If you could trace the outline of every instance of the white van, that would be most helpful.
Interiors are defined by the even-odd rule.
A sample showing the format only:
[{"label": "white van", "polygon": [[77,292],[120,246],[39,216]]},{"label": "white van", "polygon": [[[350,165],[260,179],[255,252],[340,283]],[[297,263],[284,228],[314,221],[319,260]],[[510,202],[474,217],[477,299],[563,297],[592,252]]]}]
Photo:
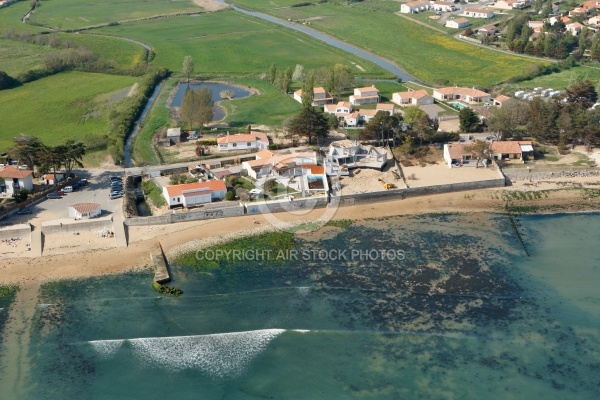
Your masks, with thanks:
[{"label": "white van", "polygon": [[73,187],[71,186],[67,186],[63,188],[63,192],[67,193],[72,192],[73,192]]}]

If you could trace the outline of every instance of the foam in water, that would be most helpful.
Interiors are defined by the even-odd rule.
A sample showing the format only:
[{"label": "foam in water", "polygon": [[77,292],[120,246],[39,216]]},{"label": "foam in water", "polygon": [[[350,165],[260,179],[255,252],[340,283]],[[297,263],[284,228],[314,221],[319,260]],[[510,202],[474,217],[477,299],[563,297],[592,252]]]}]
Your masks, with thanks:
[{"label": "foam in water", "polygon": [[95,350],[103,356],[107,358],[113,356],[122,345],[125,340],[100,340],[98,341],[91,341],[89,342]]},{"label": "foam in water", "polygon": [[130,339],[120,341],[116,340],[90,342],[95,349],[105,356],[114,354],[125,341],[130,344],[136,357],[145,363],[154,366],[158,366],[176,372],[186,369],[199,369],[216,378],[234,377],[242,373],[252,360],[264,350],[272,340],[284,332],[284,329],[266,329],[264,330],[215,334],[196,336],[166,337]]}]

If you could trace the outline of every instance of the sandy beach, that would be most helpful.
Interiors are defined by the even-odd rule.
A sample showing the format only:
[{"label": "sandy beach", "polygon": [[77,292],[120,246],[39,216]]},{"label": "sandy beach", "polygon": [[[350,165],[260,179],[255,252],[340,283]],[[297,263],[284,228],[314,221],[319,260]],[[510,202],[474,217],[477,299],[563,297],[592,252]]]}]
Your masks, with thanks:
[{"label": "sandy beach", "polygon": [[[76,236],[69,234],[48,235],[43,257],[31,258],[25,249],[26,239],[16,248],[3,244],[6,258],[0,263],[0,284],[28,284],[67,278],[74,278],[116,273],[139,268],[150,268],[150,250],[159,241],[166,253],[186,243],[207,238],[223,239],[226,235],[241,235],[257,229],[270,229],[271,226],[264,216],[247,216],[179,223],[168,225],[129,228],[129,247],[117,248],[113,239],[105,239],[93,233]],[[335,212],[334,219],[359,219],[411,214],[439,212],[469,212],[502,211],[506,203],[507,193],[514,190],[525,191],[545,190],[544,195],[534,200],[510,200],[516,205],[539,206],[542,212],[574,212],[600,209],[600,198],[588,196],[585,192],[556,184],[566,179],[555,181],[543,181],[535,188],[528,182],[518,182],[514,187],[444,194],[362,205],[341,207]],[[314,210],[303,215],[277,214],[277,218],[283,221],[311,221],[321,215],[322,210]],[[573,185],[582,185],[597,188],[600,181],[598,177],[568,180]],[[21,254],[15,253],[17,249],[22,250]]]}]

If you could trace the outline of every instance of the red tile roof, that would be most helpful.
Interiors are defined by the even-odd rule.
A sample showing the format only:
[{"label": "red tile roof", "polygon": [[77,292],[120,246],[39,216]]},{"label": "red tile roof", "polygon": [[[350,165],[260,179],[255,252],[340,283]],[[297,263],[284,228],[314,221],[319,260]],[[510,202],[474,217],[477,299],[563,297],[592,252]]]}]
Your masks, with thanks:
[{"label": "red tile roof", "polygon": [[228,136],[218,138],[217,141],[218,144],[236,143],[245,142],[253,142],[260,141],[268,143],[268,139],[265,133],[257,132],[252,132],[249,134],[244,134],[226,135]]},{"label": "red tile roof", "polygon": [[15,179],[13,178],[21,179],[25,178],[28,176],[32,175],[33,171],[32,170],[24,169],[19,169],[11,165],[9,165],[4,167],[0,168],[0,177],[4,178]]},{"label": "red tile roof", "polygon": [[96,210],[101,207],[99,203],[76,203],[78,204],[73,204],[72,206],[75,210],[81,214],[84,214],[89,213]]},{"label": "red tile roof", "polygon": [[205,182],[198,182],[176,185],[170,185],[165,187],[169,196],[173,197],[181,195],[185,191],[198,190],[203,190],[203,189],[211,191],[226,190],[226,186],[224,182],[220,180],[212,180]]}]

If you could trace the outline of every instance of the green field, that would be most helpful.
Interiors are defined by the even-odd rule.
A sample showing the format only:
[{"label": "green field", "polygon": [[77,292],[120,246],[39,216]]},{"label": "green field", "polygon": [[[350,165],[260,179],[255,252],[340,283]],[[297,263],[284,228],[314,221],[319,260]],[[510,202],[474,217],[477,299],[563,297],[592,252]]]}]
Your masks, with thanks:
[{"label": "green field", "polygon": [[117,38],[98,36],[91,34],[65,34],[60,35],[62,40],[73,42],[86,48],[93,52],[105,60],[110,61],[114,61],[119,67],[128,68],[132,67],[140,60],[144,53],[143,47],[138,44]]},{"label": "green field", "polygon": [[579,66],[561,72],[548,75],[540,76],[528,81],[523,81],[513,85],[510,87],[521,88],[529,88],[540,87],[558,89],[564,89],[568,87],[579,78],[588,79],[593,82],[596,87],[600,89],[600,67],[593,67]]},{"label": "green field", "polygon": [[393,13],[399,10],[399,3],[391,0],[373,0],[368,2],[354,3],[351,7],[342,4],[320,3],[312,6],[284,8],[295,2],[284,0],[231,0],[231,2],[244,8],[257,9],[284,19],[309,19],[311,27],[347,41],[394,61],[417,79],[432,84],[444,85],[489,86],[500,83],[513,76],[518,75],[530,65],[540,63],[537,61],[505,54],[470,45],[397,16]]},{"label": "green field", "polygon": [[76,0],[46,0],[41,2],[41,6],[35,11],[30,19],[31,23],[64,30],[75,29],[107,23],[144,18],[160,15],[166,15],[180,13],[200,12],[204,10],[195,5],[192,0],[171,1],[159,0],[106,0],[98,1]]},{"label": "green field", "polygon": [[28,32],[31,33],[37,33],[47,31],[47,29],[40,27],[22,23],[21,20],[30,8],[30,4],[27,0],[22,2],[14,3],[7,7],[0,8],[0,36],[3,36],[8,28],[13,32],[20,33]]},{"label": "green field", "polygon": [[53,51],[50,47],[43,46],[4,39],[0,39],[0,70],[4,71],[12,76],[30,69],[42,68],[43,64],[43,59],[45,55]]},{"label": "green field", "polygon": [[0,135],[0,151],[12,145],[12,138],[21,133],[26,133],[40,137],[47,145],[55,145],[69,139],[88,141],[95,135],[105,135],[108,130],[108,112],[111,106],[127,95],[128,88],[136,82],[137,78],[126,76],[119,76],[74,72],[66,72],[29,83],[14,89],[0,91],[0,102],[2,135]]},{"label": "green field", "polygon": [[[314,40],[304,35],[264,21],[248,17],[233,11],[224,11],[194,17],[186,16],[139,22],[97,29],[94,32],[127,37],[149,44],[156,52],[155,65],[164,66],[176,72],[181,71],[183,58],[188,55],[194,57],[195,73],[203,77],[228,75],[239,76],[256,75],[267,72],[272,62],[280,68],[293,67],[297,64],[303,64],[306,70],[339,64],[349,65],[357,76],[382,77],[391,77],[388,73],[376,66],[362,59]],[[366,72],[361,71],[352,62],[359,64]]]}]

